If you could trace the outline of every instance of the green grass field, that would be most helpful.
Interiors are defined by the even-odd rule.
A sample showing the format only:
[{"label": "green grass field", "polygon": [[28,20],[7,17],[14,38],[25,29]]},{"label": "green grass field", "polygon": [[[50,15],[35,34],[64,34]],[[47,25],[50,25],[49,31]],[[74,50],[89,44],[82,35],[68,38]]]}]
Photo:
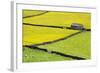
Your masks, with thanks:
[{"label": "green grass field", "polygon": [[90,32],[83,32],[81,33],[76,35],[65,40],[50,44],[46,45],[38,46],[42,48],[47,48],[48,50],[52,50],[64,53],[64,54],[68,54],[77,56],[82,57],[89,59],[91,54],[90,50],[91,52],[90,47],[91,49],[90,44],[91,40],[90,42],[90,35],[91,37]]},{"label": "green grass field", "polygon": [[52,54],[38,50],[32,49],[25,47],[24,46],[23,57],[23,62],[38,62],[51,61],[58,61],[69,60],[73,60],[70,58],[68,58],[54,54]]},{"label": "green grass field", "polygon": [[[60,26],[70,27],[72,23],[78,23],[83,24],[86,29],[91,29],[91,15],[90,13],[70,12],[50,12],[44,11],[28,10],[23,10],[23,23],[28,23],[32,24],[41,25]],[[90,59],[91,57],[91,31],[85,31],[78,34],[63,40],[49,44],[37,46],[37,47],[42,48],[44,48],[51,51],[55,51],[70,55],[75,56],[81,57],[86,59]],[[67,36],[71,35],[80,31],[81,30],[76,30],[56,28],[35,26],[25,25],[23,24],[23,38],[22,43],[23,41],[23,46],[26,45],[32,45],[41,43],[48,42],[63,38]],[[51,54],[53,53],[46,52],[39,50],[33,48],[33,49],[27,47],[23,47],[23,62],[38,62],[55,61],[62,61],[66,60],[71,61],[69,60],[74,60],[74,59],[66,57],[61,56],[56,54]],[[25,17],[27,18],[24,18]]]}]

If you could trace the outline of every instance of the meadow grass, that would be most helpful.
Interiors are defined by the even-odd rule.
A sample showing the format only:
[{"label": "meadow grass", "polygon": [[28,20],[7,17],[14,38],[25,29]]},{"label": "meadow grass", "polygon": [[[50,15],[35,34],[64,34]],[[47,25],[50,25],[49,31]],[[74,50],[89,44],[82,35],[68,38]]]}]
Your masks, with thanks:
[{"label": "meadow grass", "polygon": [[28,45],[41,43],[55,40],[59,39],[72,34],[78,32],[78,30],[71,30],[65,29],[53,28],[43,27],[31,26],[27,25],[23,25],[23,45]]},{"label": "meadow grass", "polygon": [[41,25],[39,24],[43,25],[47,25],[60,26],[65,26],[70,27],[72,23],[79,23],[83,24],[85,28],[90,29],[91,25],[90,26],[91,22],[91,14],[90,13],[78,12],[49,12],[47,13],[36,17],[32,17],[23,19],[23,22],[26,23],[36,24],[39,25],[37,24]]},{"label": "meadow grass", "polygon": [[39,62],[52,61],[58,61],[69,60],[73,60],[70,58],[64,57],[59,55],[53,54],[39,50],[27,48],[28,47],[23,47],[23,55],[22,59],[23,57],[23,62]]},{"label": "meadow grass", "polygon": [[62,52],[62,53],[71,55],[76,56],[82,57],[88,59],[90,59],[91,55],[91,49],[90,51],[91,47],[90,48],[91,44],[90,46],[91,43],[90,38],[91,40],[90,36],[90,32],[83,32],[81,33],[76,35],[72,37],[71,37],[68,39],[54,43],[45,45],[37,46],[41,48],[46,48],[46,49],[55,51]]}]

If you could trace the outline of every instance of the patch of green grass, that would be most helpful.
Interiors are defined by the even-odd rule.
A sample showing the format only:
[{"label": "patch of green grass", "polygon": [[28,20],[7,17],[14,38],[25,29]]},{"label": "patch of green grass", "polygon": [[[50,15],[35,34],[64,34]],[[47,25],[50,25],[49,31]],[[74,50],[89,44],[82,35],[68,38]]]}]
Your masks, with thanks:
[{"label": "patch of green grass", "polygon": [[81,33],[76,35],[72,37],[65,40],[50,44],[38,46],[38,47],[43,48],[48,48],[46,49],[51,50],[61,52],[65,54],[69,54],[70,55],[82,57],[88,59],[90,59],[91,55],[91,49],[90,51],[91,47],[90,48],[91,44],[90,46],[91,42],[91,40],[90,42],[91,38],[90,35],[91,37],[90,32],[83,32]]},{"label": "patch of green grass", "polygon": [[53,54],[39,50],[27,48],[25,47],[23,47],[23,55],[22,59],[23,57],[23,62],[39,62],[52,61],[58,61],[69,60],[73,60],[70,58],[64,57],[59,55]]}]

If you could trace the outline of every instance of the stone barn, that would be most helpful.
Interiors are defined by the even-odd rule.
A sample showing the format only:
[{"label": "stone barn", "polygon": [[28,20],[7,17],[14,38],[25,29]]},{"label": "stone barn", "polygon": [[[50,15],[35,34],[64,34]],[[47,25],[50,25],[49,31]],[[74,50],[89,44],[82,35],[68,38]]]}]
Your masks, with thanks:
[{"label": "stone barn", "polygon": [[77,23],[72,23],[71,26],[72,29],[79,30],[84,30],[84,28],[83,24]]}]

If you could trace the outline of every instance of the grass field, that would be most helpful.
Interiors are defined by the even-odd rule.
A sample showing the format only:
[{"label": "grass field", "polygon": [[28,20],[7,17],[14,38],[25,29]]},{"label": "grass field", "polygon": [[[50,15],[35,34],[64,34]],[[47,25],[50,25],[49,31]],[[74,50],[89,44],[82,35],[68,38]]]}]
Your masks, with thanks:
[{"label": "grass field", "polygon": [[51,61],[58,61],[69,60],[73,60],[70,58],[68,58],[54,54],[51,54],[43,51],[32,49],[25,47],[24,46],[23,57],[23,62],[38,62]]},{"label": "grass field", "polygon": [[[23,23],[27,23],[38,25],[42,25],[57,26],[61,26],[70,27],[72,23],[79,23],[84,25],[84,28],[89,29],[91,29],[91,14],[89,13],[71,12],[51,12],[45,11],[27,10],[23,10]],[[75,56],[81,57],[86,59],[90,59],[91,57],[91,31],[84,31],[80,33],[66,39],[58,41],[53,43],[38,46],[36,47],[43,48],[44,48],[50,51],[55,51],[70,55]],[[64,29],[66,28],[60,29],[62,28],[54,28],[50,27],[36,26],[25,25],[23,24],[23,38],[22,43],[23,41],[23,46],[26,45],[32,45],[41,43],[48,42],[63,38],[67,36],[69,36],[80,31],[81,30]],[[61,56],[56,54],[52,54],[48,52],[43,51],[32,48],[34,49],[32,49],[28,47],[23,47],[23,62],[38,62],[55,61],[71,60],[75,60],[74,59],[66,57]]]},{"label": "grass field", "polygon": [[91,52],[90,47],[91,49],[90,45],[91,47],[90,42],[91,42],[90,39],[90,35],[91,37],[90,32],[83,32],[81,33],[76,35],[72,37],[65,40],[50,44],[46,45],[44,45],[38,46],[42,48],[47,48],[48,50],[52,50],[64,53],[64,54],[68,54],[77,56],[82,57],[89,59],[91,54],[90,50]]}]

